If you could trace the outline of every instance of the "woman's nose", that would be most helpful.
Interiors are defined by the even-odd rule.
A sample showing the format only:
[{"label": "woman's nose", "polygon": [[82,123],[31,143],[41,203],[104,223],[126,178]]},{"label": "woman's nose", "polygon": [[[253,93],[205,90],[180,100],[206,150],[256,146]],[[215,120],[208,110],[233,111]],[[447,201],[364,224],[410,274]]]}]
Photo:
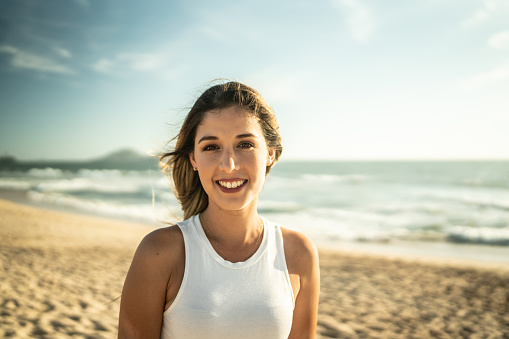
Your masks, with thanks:
[{"label": "woman's nose", "polygon": [[220,163],[220,170],[222,170],[228,173],[230,173],[238,169],[238,164],[236,160],[235,161],[233,152],[224,152]]}]

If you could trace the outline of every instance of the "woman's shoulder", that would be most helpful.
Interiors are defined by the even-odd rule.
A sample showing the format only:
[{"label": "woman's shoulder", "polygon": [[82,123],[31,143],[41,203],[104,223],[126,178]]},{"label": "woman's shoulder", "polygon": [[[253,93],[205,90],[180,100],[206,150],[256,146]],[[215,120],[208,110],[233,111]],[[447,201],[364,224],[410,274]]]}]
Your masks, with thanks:
[{"label": "woman's shoulder", "polygon": [[150,247],[166,247],[170,244],[177,245],[183,238],[182,233],[178,225],[172,225],[170,226],[164,227],[156,229],[147,234],[143,239],[140,244]]},{"label": "woman's shoulder", "polygon": [[285,252],[288,252],[290,255],[298,253],[303,253],[307,254],[312,255],[317,252],[315,244],[304,234],[300,232],[280,226],[281,232],[283,237],[283,241],[285,245]]},{"label": "woman's shoulder", "polygon": [[310,274],[318,264],[318,253],[315,245],[307,236],[300,232],[282,227],[280,227],[283,238],[285,256],[289,270],[296,272],[301,276]]},{"label": "woman's shoulder", "polygon": [[287,228],[281,227],[281,232],[283,236],[283,243],[287,268],[291,279],[293,273],[299,276],[298,290],[297,294],[300,295],[300,291],[308,290],[317,286],[320,280],[318,252],[314,243],[305,235],[299,232]]},{"label": "woman's shoulder", "polygon": [[163,253],[177,251],[181,252],[184,248],[184,238],[183,231],[194,226],[194,217],[190,218],[173,225],[157,229],[151,232],[144,237],[139,246],[142,250],[155,251],[158,253]]},{"label": "woman's shoulder", "polygon": [[142,240],[139,245],[135,255],[139,260],[146,261],[150,261],[151,266],[161,264],[161,266],[170,267],[173,260],[178,260],[185,255],[184,248],[184,241],[182,233],[178,225],[174,225],[154,230],[146,235]]}]

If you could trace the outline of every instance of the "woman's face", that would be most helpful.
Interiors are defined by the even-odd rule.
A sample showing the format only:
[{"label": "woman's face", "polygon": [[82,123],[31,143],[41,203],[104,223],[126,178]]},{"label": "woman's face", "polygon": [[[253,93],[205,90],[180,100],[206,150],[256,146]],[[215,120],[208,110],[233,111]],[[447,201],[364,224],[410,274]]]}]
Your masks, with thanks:
[{"label": "woman's face", "polygon": [[275,154],[274,150],[268,150],[259,122],[247,111],[240,107],[231,107],[207,112],[202,122],[197,129],[194,151],[190,156],[191,163],[198,171],[201,183],[209,199],[209,206],[225,210],[241,210],[249,206],[255,206],[265,180],[266,166],[272,163]]}]

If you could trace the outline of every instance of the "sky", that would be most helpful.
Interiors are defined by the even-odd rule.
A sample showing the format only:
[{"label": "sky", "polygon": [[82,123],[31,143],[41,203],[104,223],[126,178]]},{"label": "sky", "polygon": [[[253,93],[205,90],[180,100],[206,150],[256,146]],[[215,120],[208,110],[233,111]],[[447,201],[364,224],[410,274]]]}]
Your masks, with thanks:
[{"label": "sky", "polygon": [[256,88],[274,109],[279,122],[284,148],[282,160],[404,160],[509,159],[509,0],[430,0],[426,1],[324,0],[261,1],[73,0],[0,0],[0,156],[10,155],[23,160],[73,160],[96,158],[122,148],[130,148],[142,153],[160,152],[174,135],[193,101],[216,79],[236,80]]}]

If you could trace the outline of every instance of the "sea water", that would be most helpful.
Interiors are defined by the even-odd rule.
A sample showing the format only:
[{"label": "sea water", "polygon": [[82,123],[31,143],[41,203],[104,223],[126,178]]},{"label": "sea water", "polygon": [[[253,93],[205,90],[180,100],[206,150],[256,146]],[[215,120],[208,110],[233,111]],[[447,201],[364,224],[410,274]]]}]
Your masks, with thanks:
[{"label": "sea water", "polygon": [[[356,243],[391,244],[403,241],[408,242],[442,244],[479,244],[509,248],[509,161],[436,162],[288,162],[282,161],[275,166],[267,178],[258,206],[260,214],[284,226],[301,231],[319,243]],[[165,222],[172,223],[182,218],[182,212],[166,177],[156,170],[144,171],[94,170],[84,169],[74,172],[54,168],[34,169],[24,172],[0,172],[0,196],[36,205],[158,224]]]},{"label": "sea water", "polygon": [[509,246],[509,162],[327,162],[303,163],[281,163],[268,178],[260,203],[260,210],[288,223],[317,238],[360,241],[385,242],[397,239],[473,243]]}]

